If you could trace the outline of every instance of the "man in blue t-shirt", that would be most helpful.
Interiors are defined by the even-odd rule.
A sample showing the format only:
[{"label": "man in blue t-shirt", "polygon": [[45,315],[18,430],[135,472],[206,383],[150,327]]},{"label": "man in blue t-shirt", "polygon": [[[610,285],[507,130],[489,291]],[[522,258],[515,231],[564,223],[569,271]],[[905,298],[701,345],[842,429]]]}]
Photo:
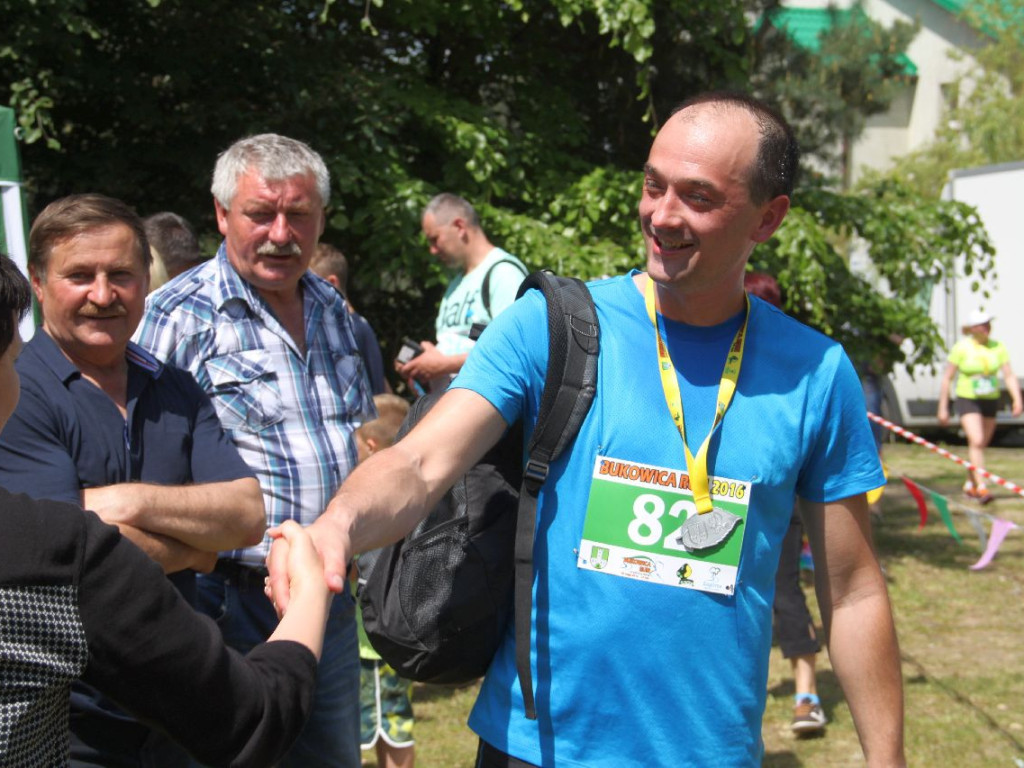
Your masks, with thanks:
[{"label": "man in blue t-shirt", "polygon": [[[903,704],[898,647],[884,579],[871,546],[865,492],[884,483],[855,373],[841,347],[743,291],[743,275],[752,249],[772,236],[787,214],[799,155],[791,130],[773,110],[742,94],[706,94],[683,104],[658,132],[645,165],[639,216],[647,253],[646,270],[591,284],[601,331],[596,398],[574,443],[552,465],[538,500],[531,654],[538,717],[528,720],[516,677],[514,635],[509,631],[484,680],[469,725],[481,737],[476,766],[760,766],[775,572],[794,501],[799,497],[819,571],[818,591],[828,646],[870,766],[903,766]],[[494,321],[445,396],[403,441],[371,458],[351,475],[312,529],[332,588],[340,590],[347,558],[404,536],[432,507],[445,489],[501,437],[509,425],[522,418],[527,440],[536,422],[547,361],[545,301],[533,291]],[[282,568],[288,546],[279,543],[271,554],[271,582],[279,607],[288,603]]]}]

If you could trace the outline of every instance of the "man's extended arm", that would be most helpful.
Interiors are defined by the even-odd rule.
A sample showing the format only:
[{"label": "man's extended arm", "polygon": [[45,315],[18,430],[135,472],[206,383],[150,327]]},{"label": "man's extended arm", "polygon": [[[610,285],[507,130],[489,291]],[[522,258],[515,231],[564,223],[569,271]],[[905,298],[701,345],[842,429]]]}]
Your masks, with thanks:
[{"label": "man's extended arm", "polygon": [[[500,439],[507,426],[498,411],[482,396],[468,390],[454,389],[445,394],[418,425],[396,445],[373,456],[354,470],[330,503],[326,511],[309,529],[323,558],[329,587],[336,592],[343,589],[347,563],[354,554],[385,545],[402,537],[434,507],[445,491]],[[275,602],[281,611],[287,607],[286,541],[277,540],[268,559]]]},{"label": "man's extended arm", "polygon": [[801,500],[801,511],[815,561],[816,588],[831,663],[840,681],[851,710],[868,766],[872,768],[904,766],[903,737],[903,699],[900,657],[885,581],[872,547],[867,500],[863,494],[831,503],[812,503]]},{"label": "man's extended arm", "polygon": [[228,481],[179,486],[164,486],[146,483],[124,483],[102,487],[82,489],[83,506],[95,512],[106,522],[117,525],[128,525],[143,531],[172,538],[196,549],[213,552],[255,545],[261,541],[265,528],[265,513],[262,495],[258,481],[251,477]]}]

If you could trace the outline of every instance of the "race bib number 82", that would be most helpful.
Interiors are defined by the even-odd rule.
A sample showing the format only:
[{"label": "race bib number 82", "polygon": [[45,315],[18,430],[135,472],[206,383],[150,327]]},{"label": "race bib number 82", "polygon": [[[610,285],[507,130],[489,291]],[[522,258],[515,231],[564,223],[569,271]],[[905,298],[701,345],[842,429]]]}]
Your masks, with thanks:
[{"label": "race bib number 82", "polygon": [[740,523],[720,545],[690,553],[680,541],[680,529],[686,520],[697,513],[686,472],[598,456],[595,464],[577,567],[623,577],[722,594],[733,594],[751,491],[750,483],[723,478],[711,478],[711,494],[714,505],[740,517]]}]

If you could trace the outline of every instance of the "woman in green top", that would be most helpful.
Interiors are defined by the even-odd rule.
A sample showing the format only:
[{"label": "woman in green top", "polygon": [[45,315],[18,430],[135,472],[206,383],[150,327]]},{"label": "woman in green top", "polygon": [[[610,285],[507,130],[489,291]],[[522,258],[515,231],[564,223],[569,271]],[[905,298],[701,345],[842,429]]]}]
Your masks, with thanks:
[{"label": "woman in green top", "polygon": [[[968,444],[969,463],[977,467],[984,467],[984,449],[991,442],[995,429],[1000,393],[998,378],[1000,371],[1011,398],[1013,416],[1021,415],[1023,409],[1020,386],[1010,366],[1008,352],[1005,345],[990,338],[992,315],[976,310],[962,329],[968,337],[955,344],[949,355],[949,363],[942,381],[938,410],[938,421],[945,426],[949,420],[948,406],[950,385],[958,372],[955,390],[956,407]],[[992,500],[982,477],[969,468],[964,493],[984,504]]]}]

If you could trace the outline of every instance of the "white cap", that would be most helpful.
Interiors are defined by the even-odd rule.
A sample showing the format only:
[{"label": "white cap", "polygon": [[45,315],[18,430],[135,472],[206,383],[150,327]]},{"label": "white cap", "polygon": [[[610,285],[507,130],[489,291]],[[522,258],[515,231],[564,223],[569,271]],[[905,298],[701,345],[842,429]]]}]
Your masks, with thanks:
[{"label": "white cap", "polygon": [[965,329],[981,325],[989,324],[995,317],[989,312],[978,309],[972,312],[971,313],[962,327]]}]

